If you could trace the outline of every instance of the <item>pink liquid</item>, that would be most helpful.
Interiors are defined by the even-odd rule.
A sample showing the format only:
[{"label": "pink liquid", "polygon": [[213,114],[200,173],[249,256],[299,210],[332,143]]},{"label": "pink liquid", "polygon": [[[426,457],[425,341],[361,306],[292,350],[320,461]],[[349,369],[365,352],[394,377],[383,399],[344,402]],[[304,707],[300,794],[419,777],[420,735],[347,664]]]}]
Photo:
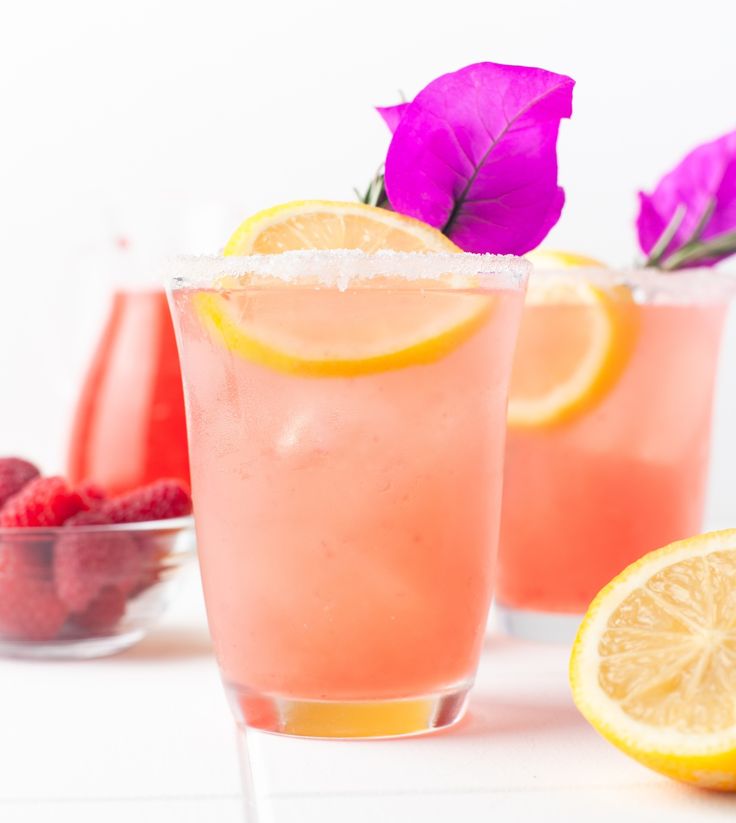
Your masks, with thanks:
[{"label": "pink liquid", "polygon": [[[512,429],[508,431],[499,574],[497,597],[502,605],[524,610],[582,614],[596,593],[626,566],[649,551],[701,531],[707,475],[714,380],[725,306],[721,303],[700,305],[648,304],[638,306],[638,332],[632,354],[620,379],[598,404],[567,423],[542,429]],[[525,311],[586,312],[585,308],[530,306]]]},{"label": "pink liquid", "polygon": [[[472,336],[435,362],[351,377],[303,377],[272,370],[232,352],[205,330],[193,304],[194,290],[181,290],[174,295],[188,405],[193,488],[202,572],[210,626],[224,680],[247,693],[319,700],[364,700],[412,696],[469,684],[477,666],[492,589],[501,493],[507,383],[522,298],[521,291],[494,291],[494,310]],[[395,311],[397,294],[386,288],[339,291],[284,288],[283,312],[324,312],[326,300],[348,325],[367,311],[390,318]],[[254,291],[227,292],[243,317],[258,310]],[[404,311],[411,312],[438,296],[416,289],[401,296]],[[442,300],[488,301],[487,294],[442,294]],[[269,308],[278,315],[279,302]]]},{"label": "pink liquid", "polygon": [[180,371],[173,328],[165,294],[159,290],[122,292],[115,293],[107,322],[82,390],[76,412],[70,445],[68,475],[72,482],[93,481],[111,493],[121,493],[162,478],[177,478],[188,483],[189,475],[184,405]]}]

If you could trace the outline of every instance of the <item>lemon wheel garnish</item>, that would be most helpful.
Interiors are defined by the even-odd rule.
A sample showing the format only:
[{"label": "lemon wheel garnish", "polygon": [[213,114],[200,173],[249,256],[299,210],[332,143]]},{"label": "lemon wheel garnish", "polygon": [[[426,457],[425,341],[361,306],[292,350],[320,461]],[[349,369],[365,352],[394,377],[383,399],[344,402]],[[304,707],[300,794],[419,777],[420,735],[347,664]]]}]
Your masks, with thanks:
[{"label": "lemon wheel garnish", "polygon": [[315,201],[296,201],[278,205],[262,211],[245,220],[235,231],[225,247],[224,255],[265,254],[301,249],[359,249],[370,252],[386,249],[411,252],[461,252],[460,248],[438,230],[422,222],[395,212],[355,202]]},{"label": "lemon wheel garnish", "polygon": [[[494,296],[428,288],[420,294],[418,289],[356,289],[341,293],[333,289],[305,290],[297,301],[288,289],[248,288],[248,276],[238,279],[237,289],[198,293],[195,297],[198,314],[213,338],[241,357],[284,373],[315,377],[354,376],[434,362],[461,345],[487,321],[494,303]],[[385,249],[410,252],[460,252],[459,248],[434,228],[406,216],[362,204],[321,201],[300,201],[274,207],[249,218],[238,228],[225,248],[226,255],[265,254],[304,249],[358,249],[369,252]]]},{"label": "lemon wheel garnish", "polygon": [[606,738],[640,762],[668,776],[708,788],[736,791],[736,529],[689,538],[651,553],[629,567],[602,590],[591,605],[578,633],[571,656],[570,675],[575,703],[589,722]]},{"label": "lemon wheel garnish", "polygon": [[[346,295],[322,292],[312,300],[306,297],[297,303],[285,299],[283,292],[255,291],[246,295],[236,292],[229,295],[203,292],[195,296],[198,313],[213,337],[233,352],[248,360],[285,373],[313,377],[355,376],[435,362],[458,347],[488,321],[494,298],[476,295],[430,292],[420,297],[414,293],[398,292],[387,296],[378,292],[362,292],[356,310],[346,312],[339,303]],[[247,319],[242,308],[247,303]],[[393,322],[387,326],[387,313]]]},{"label": "lemon wheel garnish", "polygon": [[636,337],[636,307],[629,289],[624,286],[601,286],[573,274],[540,272],[530,278],[514,362],[510,387],[508,421],[511,427],[541,427],[565,422],[591,409],[603,398],[619,379],[629,359]]},{"label": "lemon wheel garnish", "polygon": [[548,269],[575,268],[605,268],[604,264],[595,258],[575,252],[540,248],[529,252],[526,256],[533,264],[535,268],[543,270]]}]

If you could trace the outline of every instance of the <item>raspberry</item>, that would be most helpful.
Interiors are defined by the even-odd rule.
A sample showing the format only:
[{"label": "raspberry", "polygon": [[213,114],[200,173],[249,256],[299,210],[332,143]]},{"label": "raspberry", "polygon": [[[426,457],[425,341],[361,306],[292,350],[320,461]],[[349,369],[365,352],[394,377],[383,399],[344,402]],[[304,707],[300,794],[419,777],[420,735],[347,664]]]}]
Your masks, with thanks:
[{"label": "raspberry", "polygon": [[170,553],[169,545],[162,545],[155,535],[145,536],[141,535],[137,537],[140,541],[141,561],[141,573],[136,585],[130,593],[131,598],[137,596],[160,581],[167,571],[167,565],[166,560]]},{"label": "raspberry", "polygon": [[162,480],[110,500],[103,508],[114,523],[126,523],[159,520],[178,517],[190,514],[192,509],[191,498],[186,487],[179,480]]},{"label": "raspberry", "polygon": [[[62,601],[74,612],[84,612],[105,587],[117,587],[124,596],[137,586],[141,575],[142,560],[140,547],[133,536],[115,531],[91,530],[87,532],[76,531],[61,535],[57,540],[54,552],[54,576],[57,592]],[[83,526],[106,525],[111,522],[104,511],[86,511],[78,514],[68,520],[66,526]]]},{"label": "raspberry", "polygon": [[89,509],[93,509],[98,507],[107,500],[106,492],[97,484],[90,482],[86,482],[78,486],[76,490]]},{"label": "raspberry", "polygon": [[59,633],[67,617],[67,609],[57,596],[49,576],[46,561],[46,547],[33,545],[25,546],[11,542],[0,546],[0,634],[7,639],[38,640],[50,640]]},{"label": "raspberry", "polygon": [[39,471],[33,464],[19,458],[9,457],[0,459],[0,507],[1,509],[7,500],[18,492],[29,482],[39,476]]},{"label": "raspberry", "polygon": [[72,516],[87,507],[79,494],[70,489],[62,477],[38,477],[24,486],[22,490],[7,500],[0,512],[0,527],[53,527],[61,525]]},{"label": "raspberry", "polygon": [[102,507],[79,511],[75,514],[66,520],[64,525],[68,527],[75,526],[95,526],[112,525],[113,522]]},{"label": "raspberry", "polygon": [[12,580],[29,577],[43,578],[50,579],[52,548],[48,540],[36,540],[32,542],[7,538],[0,546],[0,580]]},{"label": "raspberry", "polygon": [[125,612],[126,606],[126,597],[119,589],[113,586],[105,586],[89,604],[83,612],[73,615],[74,622],[81,628],[93,633],[109,630],[117,624]]}]

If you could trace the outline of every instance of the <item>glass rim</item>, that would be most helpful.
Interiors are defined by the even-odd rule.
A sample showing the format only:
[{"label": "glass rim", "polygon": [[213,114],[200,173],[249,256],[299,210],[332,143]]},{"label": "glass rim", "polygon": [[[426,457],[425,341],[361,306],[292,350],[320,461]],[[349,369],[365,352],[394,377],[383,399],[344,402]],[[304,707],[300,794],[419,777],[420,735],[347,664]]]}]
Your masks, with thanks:
[{"label": "glass rim", "polygon": [[179,517],[164,519],[114,524],[89,524],[53,526],[13,527],[0,527],[0,538],[13,540],[27,538],[41,539],[45,537],[54,538],[66,535],[104,533],[152,533],[186,531],[194,528],[194,519],[191,514]]},{"label": "glass rim", "polygon": [[[392,277],[407,283],[435,281],[441,286],[453,288],[467,287],[467,278],[480,278],[482,285],[491,285],[509,289],[521,289],[532,269],[531,262],[519,256],[453,252],[412,252],[385,250],[370,252],[354,249],[311,250],[284,250],[273,254],[178,256],[164,261],[163,270],[169,289],[193,287],[222,288],[217,281],[222,277],[250,274],[283,281],[285,285],[297,286],[301,284],[347,288],[354,282],[363,282],[382,277]],[[458,284],[455,279],[465,280]]]},{"label": "glass rim", "polygon": [[645,302],[656,300],[686,303],[709,302],[727,302],[736,295],[736,273],[705,267],[690,268],[671,272],[650,267],[634,266],[625,267],[576,266],[572,267],[533,268],[531,279],[550,278],[580,279],[605,288],[624,286],[629,288]]}]

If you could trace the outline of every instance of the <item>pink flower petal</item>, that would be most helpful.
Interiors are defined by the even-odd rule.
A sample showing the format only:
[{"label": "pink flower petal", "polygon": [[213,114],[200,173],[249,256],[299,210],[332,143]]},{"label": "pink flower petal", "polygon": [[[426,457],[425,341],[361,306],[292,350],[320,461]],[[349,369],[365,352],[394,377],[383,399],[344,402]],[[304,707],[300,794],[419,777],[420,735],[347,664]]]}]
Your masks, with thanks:
[{"label": "pink flower petal", "polygon": [[392,134],[394,133],[399,123],[410,104],[406,101],[392,106],[380,107],[376,107],[376,110],[385,122]]},{"label": "pink flower petal", "polygon": [[[639,244],[644,253],[649,255],[680,207],[684,216],[663,255],[664,260],[689,241],[706,218],[700,237],[703,242],[736,229],[736,130],[698,147],[685,156],[681,162],[660,179],[652,194],[639,193],[640,209],[637,221]],[[706,260],[699,260],[696,265],[713,264],[722,258],[716,257]]]},{"label": "pink flower petal", "polygon": [[389,149],[386,164],[386,189],[393,208],[441,229],[466,251],[522,254],[538,245],[558,220],[564,201],[564,192],[557,184],[556,142],[561,118],[571,116],[573,81],[567,77],[538,69],[482,62],[441,77],[429,84],[402,113]]}]

